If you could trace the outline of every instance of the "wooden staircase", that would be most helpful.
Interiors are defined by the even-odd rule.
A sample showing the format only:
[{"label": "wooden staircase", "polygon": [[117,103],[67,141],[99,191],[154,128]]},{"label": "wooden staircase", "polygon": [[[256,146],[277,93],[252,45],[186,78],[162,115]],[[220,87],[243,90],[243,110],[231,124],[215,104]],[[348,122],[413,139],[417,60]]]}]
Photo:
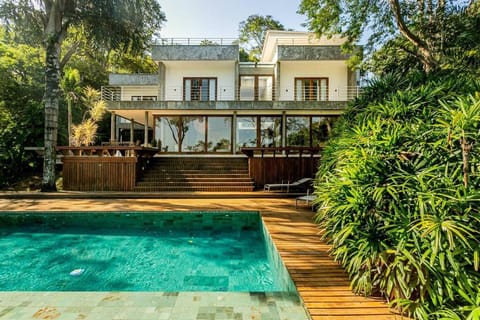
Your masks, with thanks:
[{"label": "wooden staircase", "polygon": [[251,192],[254,188],[254,184],[248,173],[248,159],[244,158],[224,157],[187,157],[183,158],[175,157],[160,157],[156,158],[152,158],[148,168],[144,173],[143,177],[136,183],[134,190],[138,192]]}]

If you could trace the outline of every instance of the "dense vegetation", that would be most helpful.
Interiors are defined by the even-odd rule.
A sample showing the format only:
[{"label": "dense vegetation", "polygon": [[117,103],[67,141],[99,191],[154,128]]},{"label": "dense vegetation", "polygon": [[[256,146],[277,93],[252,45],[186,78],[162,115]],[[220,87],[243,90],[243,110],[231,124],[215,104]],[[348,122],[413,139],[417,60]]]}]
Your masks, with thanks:
[{"label": "dense vegetation", "polygon": [[480,148],[478,144],[480,140],[480,5],[478,1],[415,1],[391,0],[387,2],[311,0],[303,0],[301,10],[308,15],[310,28],[322,34],[340,32],[348,39],[347,44],[352,44],[369,28],[373,30],[368,39],[368,59],[363,61],[362,67],[375,74],[375,79],[365,88],[362,96],[352,103],[337,125],[324,153],[317,175],[316,188],[318,211],[316,218],[326,240],[332,244],[332,254],[345,268],[350,276],[353,289],[359,294],[383,296],[398,312],[420,319],[480,319]]},{"label": "dense vegetation", "polygon": [[[44,109],[42,101],[44,90],[44,67],[45,49],[35,46],[21,39],[18,34],[7,32],[0,25],[0,95],[0,188],[10,186],[19,180],[30,176],[34,173],[41,176],[42,160],[35,152],[25,150],[25,147],[43,147],[44,133]],[[149,73],[154,72],[155,65],[151,59],[143,53],[139,55],[129,51],[107,50],[94,47],[88,42],[86,34],[80,29],[75,29],[64,43],[64,52],[75,46],[75,52],[63,67],[61,86],[62,92],[60,99],[58,140],[60,145],[68,145],[67,122],[67,101],[71,103],[73,124],[78,126],[89,106],[84,101],[83,97],[86,87],[100,88],[108,83],[108,73],[113,71],[118,72],[140,72]],[[99,124],[97,135],[99,141],[108,140],[110,132],[110,120],[108,114]]]},{"label": "dense vegetation", "polygon": [[326,237],[333,246],[333,255],[343,264],[350,275],[354,290],[359,293],[381,295],[388,299],[393,306],[418,318],[427,319],[449,313],[449,319],[455,311],[461,319],[470,313],[479,315],[480,309],[480,205],[480,151],[476,142],[480,140],[480,94],[480,82],[473,77],[436,75],[427,77],[416,75],[408,78],[386,77],[371,84],[364,96],[353,105],[336,128],[336,136],[330,140],[318,173],[316,189],[319,208],[317,219]]}]

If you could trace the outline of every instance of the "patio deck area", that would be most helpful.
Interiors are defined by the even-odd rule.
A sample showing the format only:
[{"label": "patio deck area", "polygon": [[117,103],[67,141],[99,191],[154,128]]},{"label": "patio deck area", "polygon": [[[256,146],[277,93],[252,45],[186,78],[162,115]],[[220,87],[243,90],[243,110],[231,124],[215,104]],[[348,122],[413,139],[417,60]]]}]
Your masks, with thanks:
[{"label": "patio deck area", "polygon": [[[228,199],[195,199],[191,198],[161,199],[144,198],[136,199],[122,199],[92,198],[68,199],[65,195],[46,197],[15,199],[4,197],[0,194],[0,209],[8,211],[149,211],[206,211],[210,210],[219,211],[225,210],[232,211],[244,210],[253,211],[260,211],[268,229],[281,256],[295,283],[307,309],[314,320],[321,319],[356,319],[401,319],[401,316],[392,314],[384,302],[355,295],[350,291],[348,277],[341,268],[328,254],[329,247],[320,240],[319,232],[312,219],[313,215],[308,206],[295,209],[295,199],[276,198]],[[0,319],[3,313],[0,307]],[[120,309],[128,307],[119,305]],[[90,319],[87,314],[85,319]]]}]

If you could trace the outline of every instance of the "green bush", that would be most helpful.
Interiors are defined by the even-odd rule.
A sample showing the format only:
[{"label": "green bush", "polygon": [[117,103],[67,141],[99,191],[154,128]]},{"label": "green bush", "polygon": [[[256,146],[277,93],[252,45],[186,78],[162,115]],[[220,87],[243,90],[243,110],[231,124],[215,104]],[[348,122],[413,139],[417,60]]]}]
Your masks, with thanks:
[{"label": "green bush", "polygon": [[421,74],[408,79],[391,76],[372,84],[366,91],[366,95],[355,102],[340,122],[324,153],[316,181],[317,204],[319,208],[316,218],[332,248],[332,254],[345,268],[351,277],[352,288],[358,293],[384,296],[397,310],[419,319],[448,318],[452,317],[478,319],[480,312],[480,211],[480,145],[480,94],[480,82],[466,77],[441,76],[426,78]]}]

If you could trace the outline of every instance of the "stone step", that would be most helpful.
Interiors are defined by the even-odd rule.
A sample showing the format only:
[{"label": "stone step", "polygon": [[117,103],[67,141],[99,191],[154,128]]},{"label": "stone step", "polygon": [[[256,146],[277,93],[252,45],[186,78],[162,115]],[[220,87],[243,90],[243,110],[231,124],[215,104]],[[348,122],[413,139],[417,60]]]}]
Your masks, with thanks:
[{"label": "stone step", "polygon": [[220,175],[224,176],[225,175],[248,175],[248,170],[242,169],[244,170],[230,170],[224,169],[226,170],[214,169],[198,169],[186,170],[164,169],[147,169],[147,172],[152,175],[164,175],[168,174],[177,175],[192,175],[190,176],[199,175],[208,175],[213,176]]},{"label": "stone step", "polygon": [[147,176],[140,180],[140,182],[164,182],[166,181],[179,183],[182,182],[235,182],[239,183],[244,182],[251,182],[251,180],[248,176],[244,177],[224,177],[220,178],[216,177],[196,177],[184,176],[173,175],[169,176]]},{"label": "stone step", "polygon": [[248,174],[248,162],[246,158],[218,158],[214,157],[210,158],[201,157],[177,158],[164,158],[154,158],[150,162],[142,177],[135,187],[135,191],[152,192],[195,192],[199,191],[212,192],[249,192],[254,190],[254,183]]},{"label": "stone step", "polygon": [[199,186],[197,187],[208,186],[234,186],[232,187],[239,186],[253,186],[253,182],[249,181],[245,182],[236,182],[214,181],[192,182],[184,182],[168,181],[154,182],[142,181],[137,183],[137,186],[185,186],[192,187]]},{"label": "stone step", "polygon": [[237,187],[229,186],[200,186],[196,187],[188,186],[136,186],[134,190],[138,192],[252,192],[255,188],[252,186],[235,186]]}]

